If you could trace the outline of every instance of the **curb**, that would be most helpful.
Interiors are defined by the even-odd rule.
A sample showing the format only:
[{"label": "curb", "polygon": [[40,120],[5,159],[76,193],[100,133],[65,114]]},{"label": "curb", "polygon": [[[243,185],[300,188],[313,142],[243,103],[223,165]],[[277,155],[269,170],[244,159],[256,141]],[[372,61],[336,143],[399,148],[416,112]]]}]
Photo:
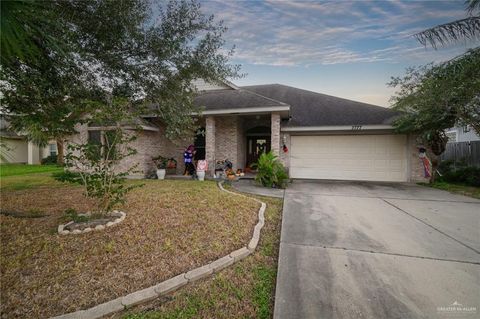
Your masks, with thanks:
[{"label": "curb", "polygon": [[232,252],[229,254],[203,266],[191,270],[164,281],[156,285],[146,288],[98,305],[91,308],[53,317],[49,319],[97,319],[118,312],[127,308],[133,306],[149,301],[172,292],[189,283],[204,278],[225,268],[245,258],[254,252],[258,244],[260,237],[260,232],[265,223],[264,215],[266,208],[266,203],[251,197],[224,189],[223,182],[218,182],[217,185],[222,191],[239,196],[246,197],[262,204],[258,212],[258,221],[254,229],[254,233],[248,245]]}]

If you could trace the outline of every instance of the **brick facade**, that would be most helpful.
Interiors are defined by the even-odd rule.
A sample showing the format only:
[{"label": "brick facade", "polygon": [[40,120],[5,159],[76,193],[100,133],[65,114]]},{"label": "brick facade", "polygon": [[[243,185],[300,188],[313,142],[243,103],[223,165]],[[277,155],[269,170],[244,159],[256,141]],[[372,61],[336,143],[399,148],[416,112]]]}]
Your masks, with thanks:
[{"label": "brick facade", "polygon": [[244,169],[246,164],[246,139],[244,125],[244,119],[240,117],[238,117],[237,128],[237,133],[236,131],[237,139],[237,155],[236,162],[237,160],[236,166],[237,168]]},{"label": "brick facade", "polygon": [[[136,132],[136,139],[129,146],[135,149],[137,153],[122,160],[117,167],[120,172],[136,165],[135,172],[131,175],[142,177],[155,172],[156,168],[151,158],[161,155],[168,158],[176,158],[177,164],[176,174],[183,173],[184,168],[183,157],[184,150],[187,144],[191,144],[190,140],[172,142],[165,137],[165,127],[158,123],[159,131],[151,131],[145,130]],[[84,124],[75,127],[78,134],[72,135],[67,140],[67,145],[69,142],[81,144],[88,141],[88,126]],[[134,133],[133,129],[126,132]]]},{"label": "brick facade", "polygon": [[243,122],[241,118],[237,116],[225,116],[216,118],[215,137],[215,160],[222,160],[229,159],[233,164],[233,169],[243,168],[245,160],[245,140],[244,142],[245,137],[243,127]]},{"label": "brick facade", "polygon": [[[424,169],[423,164],[419,156],[419,148],[424,147],[424,145],[419,140],[417,136],[413,135],[407,135],[407,147],[408,165],[407,172],[409,173],[408,178],[408,182],[427,182],[430,180],[424,176]],[[427,156],[431,159],[433,154],[427,151]]]},{"label": "brick facade", "polygon": [[[271,125],[271,150],[278,155],[283,164],[288,170],[290,163],[291,140],[290,133],[280,132],[281,119],[279,114],[274,113],[270,116],[255,117],[229,116],[207,117],[198,121],[199,126],[205,126],[205,148],[210,174],[213,174],[214,160],[230,159],[235,170],[239,168],[244,169],[246,164],[247,140],[248,130],[257,127],[267,127]],[[165,137],[165,127],[156,122],[159,131],[138,131],[136,140],[130,145],[137,150],[137,154],[127,158],[119,164],[119,169],[123,170],[137,164],[137,176],[144,176],[156,171],[151,158],[160,155],[167,157],[174,157],[177,161],[177,174],[182,174],[184,170],[183,153],[186,147],[194,142],[191,137],[181,141],[172,142]],[[416,136],[410,134],[407,138],[407,180],[411,182],[429,182],[424,176],[423,162],[419,159],[419,148],[423,146]],[[79,133],[70,137],[67,141],[78,143],[86,142],[88,138],[88,127],[84,125],[77,125],[76,129]],[[283,151],[283,144],[287,146],[288,152]],[[428,153],[428,157],[432,158],[432,154]]]},{"label": "brick facade", "polygon": [[271,116],[271,149],[272,153],[278,156],[280,155],[280,127],[281,121],[280,114],[276,113],[272,113]]},{"label": "brick facade", "polygon": [[[290,134],[286,133],[281,133],[280,136],[280,155],[279,157],[284,166],[287,170],[287,172],[289,171],[290,161],[290,148],[291,150],[290,143]],[[286,153],[283,149],[283,145],[287,146],[288,151]]]},{"label": "brick facade", "polygon": [[205,148],[206,154],[206,158],[208,165],[208,171],[210,175],[213,175],[213,170],[214,172],[216,153],[215,155],[216,133],[216,124],[215,117],[209,116],[205,120],[206,150]]}]

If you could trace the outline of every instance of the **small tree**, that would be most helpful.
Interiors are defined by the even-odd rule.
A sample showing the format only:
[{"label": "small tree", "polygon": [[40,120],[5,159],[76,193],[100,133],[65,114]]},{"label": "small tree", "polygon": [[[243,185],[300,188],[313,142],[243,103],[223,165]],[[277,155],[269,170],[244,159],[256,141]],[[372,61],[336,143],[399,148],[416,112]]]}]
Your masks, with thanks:
[{"label": "small tree", "polygon": [[[414,133],[419,134],[423,141],[436,157],[444,152],[448,140],[445,134],[445,130],[456,125],[470,125],[480,135],[480,48],[476,48],[457,58],[441,64],[431,64],[417,68],[408,68],[405,77],[393,78],[389,85],[398,89],[392,100],[394,104],[394,109],[400,112],[400,116],[395,120],[394,125],[399,133]],[[438,163],[437,158],[432,158],[432,171],[436,171]],[[432,183],[436,175],[432,173],[431,181]]]},{"label": "small tree", "polygon": [[109,212],[116,204],[123,203],[127,192],[142,185],[125,185],[125,177],[136,170],[136,165],[123,171],[119,171],[119,163],[126,158],[137,153],[129,144],[137,138],[133,131],[126,131],[122,124],[129,123],[133,118],[129,111],[129,103],[122,99],[118,99],[101,106],[92,116],[90,123],[98,123],[106,129],[101,132],[101,143],[90,141],[83,143],[72,143],[68,145],[65,160],[66,167],[78,174],[67,174],[66,181],[83,184],[84,190],[84,195],[95,200],[96,204],[96,213],[102,215]]}]

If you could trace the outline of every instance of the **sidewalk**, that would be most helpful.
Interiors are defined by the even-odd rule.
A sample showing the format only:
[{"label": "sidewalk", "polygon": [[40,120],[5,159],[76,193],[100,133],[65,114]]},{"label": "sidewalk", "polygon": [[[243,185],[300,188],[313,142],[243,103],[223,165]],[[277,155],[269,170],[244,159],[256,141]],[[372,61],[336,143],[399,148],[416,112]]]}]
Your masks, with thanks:
[{"label": "sidewalk", "polygon": [[232,187],[237,190],[241,192],[258,195],[279,198],[283,198],[285,190],[284,189],[270,188],[261,187],[256,185],[254,180],[250,179],[240,179],[240,180],[232,182]]}]

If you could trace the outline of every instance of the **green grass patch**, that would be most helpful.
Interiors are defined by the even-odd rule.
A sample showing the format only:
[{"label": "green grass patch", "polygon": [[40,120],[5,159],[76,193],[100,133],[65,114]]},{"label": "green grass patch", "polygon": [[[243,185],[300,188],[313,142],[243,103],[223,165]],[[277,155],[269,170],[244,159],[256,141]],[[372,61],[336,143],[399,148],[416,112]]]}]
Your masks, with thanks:
[{"label": "green grass patch", "polygon": [[29,189],[37,187],[44,186],[59,187],[65,184],[57,181],[52,177],[52,173],[33,173],[35,174],[9,176],[0,178],[0,188],[2,191],[9,190],[22,190]]},{"label": "green grass patch", "polygon": [[257,308],[257,312],[258,318],[263,319],[271,318],[271,310],[272,292],[275,288],[276,268],[261,265],[254,269],[256,281],[254,292],[254,302]]},{"label": "green grass patch", "polygon": [[63,185],[62,183],[55,181],[52,175],[56,173],[63,172],[63,168],[55,165],[36,165],[14,164],[0,164],[0,189],[5,190],[22,190],[42,186],[59,186]]},{"label": "green grass patch", "polygon": [[480,199],[480,187],[476,187],[459,184],[456,184],[440,181],[436,182],[432,183],[434,184],[424,183],[418,183],[421,185],[444,190],[451,192],[471,197]]},{"label": "green grass patch", "polygon": [[33,174],[40,173],[53,172],[57,172],[64,171],[62,167],[54,165],[37,165],[15,164],[0,164],[0,177],[4,177],[13,176]]}]

